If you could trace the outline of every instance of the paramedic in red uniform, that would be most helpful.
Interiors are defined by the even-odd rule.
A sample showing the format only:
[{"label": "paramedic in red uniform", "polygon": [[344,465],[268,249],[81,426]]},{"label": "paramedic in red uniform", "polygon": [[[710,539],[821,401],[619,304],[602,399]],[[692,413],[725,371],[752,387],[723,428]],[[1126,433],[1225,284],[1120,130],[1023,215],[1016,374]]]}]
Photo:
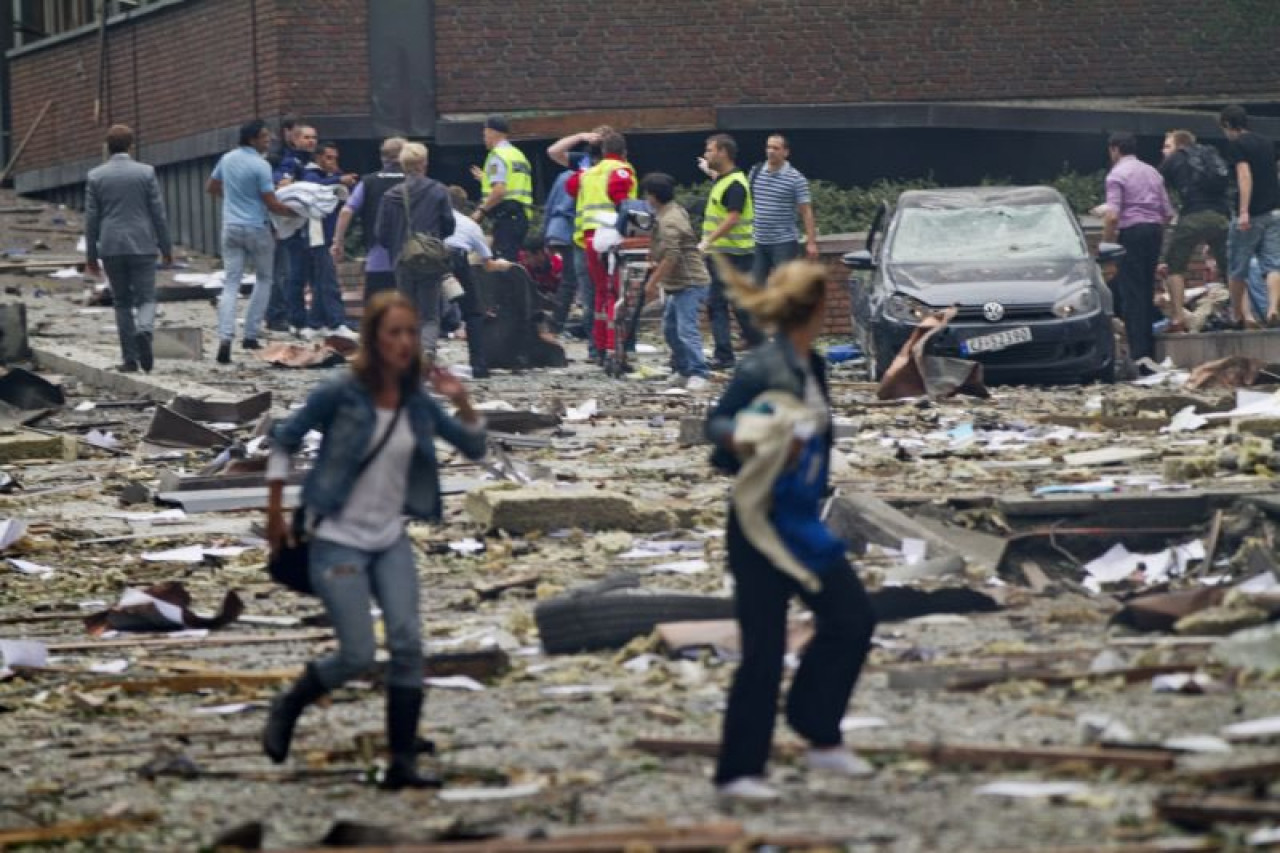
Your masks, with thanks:
[{"label": "paramedic in red uniform", "polygon": [[596,228],[615,221],[617,208],[624,200],[637,198],[637,182],[634,168],[626,161],[626,141],[620,133],[606,133],[600,140],[602,159],[589,169],[572,175],[565,186],[568,194],[576,200],[575,244],[583,247],[591,280],[595,289],[594,320],[592,336],[596,351],[602,356],[614,347],[613,319],[614,306],[618,296],[618,274],[608,275],[606,258],[593,250],[592,241]]}]

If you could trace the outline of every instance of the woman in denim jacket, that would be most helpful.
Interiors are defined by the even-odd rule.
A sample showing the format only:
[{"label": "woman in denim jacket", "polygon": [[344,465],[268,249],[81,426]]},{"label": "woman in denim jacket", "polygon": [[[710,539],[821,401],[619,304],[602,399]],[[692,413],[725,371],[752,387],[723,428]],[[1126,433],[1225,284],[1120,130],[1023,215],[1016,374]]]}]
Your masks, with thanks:
[{"label": "woman in denim jacket", "polygon": [[311,429],[324,434],[317,459],[303,486],[302,501],[311,535],[309,577],[334,626],[339,648],[332,654],[308,664],[302,678],[273,702],[263,737],[264,752],[277,764],[286,760],[295,724],[305,707],[373,666],[375,651],[374,623],[370,611],[371,595],[381,609],[390,658],[387,677],[387,728],[391,761],[381,785],[388,789],[439,786],[439,780],[416,771],[417,731],[423,696],[423,660],[417,575],[411,546],[404,530],[403,516],[432,521],[440,519],[440,493],[434,438],[441,437],[475,460],[485,453],[486,435],[464,387],[455,377],[440,369],[430,371],[431,386],[457,406],[457,419],[445,413],[423,389],[417,313],[406,297],[395,291],[376,294],[368,304],[360,332],[360,347],[351,372],[312,391],[303,408],[272,430],[273,451],[269,466],[268,536],[273,552],[291,535],[281,504],[291,456]]},{"label": "woman in denim jacket", "polygon": [[763,289],[726,265],[720,271],[734,291],[734,299],[776,335],[746,356],[706,422],[706,434],[714,445],[713,466],[736,475],[757,448],[735,440],[736,415],[761,410],[762,402],[780,392],[810,411],[813,428],[791,438],[791,460],[772,487],[768,517],[790,553],[818,582],[805,586],[766,557],[747,537],[731,504],[727,534],[728,565],[734,579],[735,610],[742,637],[742,658],[730,691],[715,782],[722,798],[765,802],[780,796],[763,778],[771,744],[782,677],[789,599],[798,595],[815,615],[815,634],[804,653],[786,701],[787,723],[811,745],[807,757],[810,768],[852,777],[870,774],[872,767],[843,745],[840,725],[869,647],[876,620],[869,598],[845,556],[845,548],[820,521],[819,507],[826,490],[832,433],[824,359],[812,349],[825,321],[826,269],[808,261],[793,261],[776,269]]}]

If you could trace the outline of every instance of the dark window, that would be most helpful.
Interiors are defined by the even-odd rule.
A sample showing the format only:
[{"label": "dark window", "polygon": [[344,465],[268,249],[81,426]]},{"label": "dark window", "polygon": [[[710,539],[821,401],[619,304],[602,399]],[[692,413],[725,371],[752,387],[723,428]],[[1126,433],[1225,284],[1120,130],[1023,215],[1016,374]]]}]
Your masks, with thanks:
[{"label": "dark window", "polygon": [[109,18],[160,2],[162,0],[11,0],[16,45],[24,45],[97,23],[104,9]]}]

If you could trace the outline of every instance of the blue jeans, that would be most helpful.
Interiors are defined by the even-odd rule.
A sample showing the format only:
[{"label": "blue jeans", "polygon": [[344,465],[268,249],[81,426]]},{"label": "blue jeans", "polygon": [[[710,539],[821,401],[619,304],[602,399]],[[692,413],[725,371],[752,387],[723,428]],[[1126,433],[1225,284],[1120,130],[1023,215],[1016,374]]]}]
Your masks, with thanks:
[{"label": "blue jeans", "polygon": [[1251,259],[1256,258],[1264,276],[1273,272],[1280,272],[1280,212],[1273,211],[1250,218],[1250,230],[1241,232],[1237,227],[1237,221],[1233,217],[1228,235],[1228,259],[1230,280],[1247,281]]},{"label": "blue jeans", "polygon": [[752,276],[759,285],[764,285],[767,281],[769,274],[780,265],[800,257],[800,244],[794,241],[775,244],[756,244]]},{"label": "blue jeans", "polygon": [[390,548],[380,552],[368,552],[321,539],[313,539],[310,548],[310,579],[332,622],[338,642],[337,651],[315,663],[315,670],[326,689],[331,691],[374,667],[376,647],[374,624],[370,609],[371,597],[381,609],[390,661],[386,677],[388,686],[421,689],[423,684],[423,654],[419,610],[419,591],[412,549],[407,536],[402,535]]},{"label": "blue jeans", "polygon": [[258,227],[228,224],[223,227],[221,248],[224,267],[224,285],[218,308],[218,332],[220,341],[228,342],[234,339],[236,327],[236,306],[246,261],[251,259],[256,277],[245,318],[244,340],[256,340],[266,312],[273,281],[275,242],[271,232],[266,226]]},{"label": "blue jeans", "polygon": [[706,378],[709,374],[702,347],[702,339],[699,327],[699,314],[708,294],[708,286],[688,286],[682,290],[667,294],[663,318],[664,337],[671,352],[673,365],[678,375],[686,377],[695,376]]}]

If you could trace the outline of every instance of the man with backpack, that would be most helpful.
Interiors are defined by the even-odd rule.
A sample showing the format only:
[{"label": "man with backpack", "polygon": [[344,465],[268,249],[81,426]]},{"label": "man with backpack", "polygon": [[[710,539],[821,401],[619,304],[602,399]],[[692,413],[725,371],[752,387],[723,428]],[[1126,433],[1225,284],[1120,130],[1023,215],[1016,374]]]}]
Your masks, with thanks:
[{"label": "man with backpack", "polygon": [[[1168,272],[1166,285],[1171,307],[1169,332],[1185,332],[1185,277],[1190,260],[1198,246],[1207,245],[1220,271],[1227,271],[1227,243],[1230,209],[1227,195],[1229,183],[1226,163],[1213,146],[1197,143],[1195,135],[1186,130],[1172,130],[1165,137],[1163,150],[1164,158],[1159,168],[1167,184],[1177,192],[1180,202],[1177,222],[1169,232],[1164,254]],[[1253,321],[1247,302],[1243,308],[1246,321]]]},{"label": "man with backpack", "polygon": [[412,300],[420,316],[422,349],[429,359],[434,359],[440,332],[442,278],[451,270],[450,253],[443,241],[455,231],[455,219],[446,186],[425,176],[428,156],[426,147],[419,143],[407,143],[402,148],[399,161],[406,178],[386,192],[380,202],[376,226],[376,242],[387,248],[399,290]]}]

